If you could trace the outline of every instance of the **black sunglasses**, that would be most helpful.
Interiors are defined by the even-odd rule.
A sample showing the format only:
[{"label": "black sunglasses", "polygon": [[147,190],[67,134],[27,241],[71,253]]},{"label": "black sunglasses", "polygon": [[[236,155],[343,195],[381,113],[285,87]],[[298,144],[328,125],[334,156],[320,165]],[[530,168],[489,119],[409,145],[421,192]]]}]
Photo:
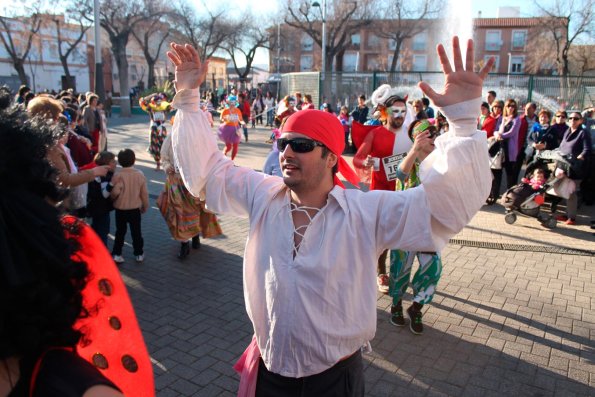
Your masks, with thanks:
[{"label": "black sunglasses", "polygon": [[288,144],[294,152],[299,153],[305,153],[313,151],[316,146],[324,147],[325,145],[319,142],[306,138],[296,138],[292,139],[284,138],[279,138],[277,141],[277,146],[280,152],[284,152]]},{"label": "black sunglasses", "polygon": [[571,117],[568,119],[575,121],[581,120],[581,118],[579,117]]}]

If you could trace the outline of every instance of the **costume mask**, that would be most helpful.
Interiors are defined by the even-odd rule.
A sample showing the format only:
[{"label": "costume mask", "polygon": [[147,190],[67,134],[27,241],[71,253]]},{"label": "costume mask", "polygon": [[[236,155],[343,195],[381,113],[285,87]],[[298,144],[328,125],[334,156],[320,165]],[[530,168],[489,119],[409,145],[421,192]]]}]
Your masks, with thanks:
[{"label": "costume mask", "polygon": [[387,108],[387,113],[390,117],[395,118],[404,118],[407,112],[407,111],[406,107],[402,106],[392,106]]}]

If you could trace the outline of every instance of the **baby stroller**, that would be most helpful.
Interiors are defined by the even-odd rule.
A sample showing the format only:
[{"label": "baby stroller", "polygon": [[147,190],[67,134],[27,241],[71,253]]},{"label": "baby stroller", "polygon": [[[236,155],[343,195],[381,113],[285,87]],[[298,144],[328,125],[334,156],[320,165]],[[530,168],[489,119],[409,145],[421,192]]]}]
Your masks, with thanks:
[{"label": "baby stroller", "polygon": [[[540,208],[544,204],[546,192],[551,186],[552,181],[550,178],[551,173],[548,168],[546,162],[537,159],[527,167],[525,175],[524,181],[510,188],[502,195],[501,202],[506,211],[504,220],[508,224],[515,224],[518,215],[522,215],[536,218],[545,228],[554,229],[557,225],[557,221],[554,215],[542,212]],[[534,188],[528,181],[528,180],[537,167],[545,174],[546,182],[537,188]]]}]

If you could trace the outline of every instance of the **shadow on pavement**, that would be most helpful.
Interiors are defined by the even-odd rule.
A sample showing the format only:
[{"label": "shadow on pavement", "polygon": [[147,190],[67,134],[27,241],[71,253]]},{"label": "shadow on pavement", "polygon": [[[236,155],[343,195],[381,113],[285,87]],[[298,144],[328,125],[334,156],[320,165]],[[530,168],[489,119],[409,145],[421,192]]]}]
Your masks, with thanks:
[{"label": "shadow on pavement", "polygon": [[[548,396],[562,394],[588,396],[593,392],[588,383],[584,384],[548,369],[537,363],[532,363],[483,344],[470,342],[426,325],[423,336],[412,335],[407,326],[402,328],[396,327],[389,323],[389,313],[378,309],[378,329],[376,337],[372,343],[374,352],[363,357],[368,361],[365,371],[366,381],[366,396],[376,397],[401,395],[406,396],[429,395],[468,396]],[[485,323],[484,319],[479,319],[481,323]]]},{"label": "shadow on pavement", "polygon": [[573,334],[549,325],[521,315],[468,300],[438,291],[435,294],[439,296],[477,307],[483,310],[497,314],[506,318],[524,324],[529,327],[557,336],[563,341],[570,341],[588,347],[586,348],[577,348],[564,343],[537,336],[534,334],[488,319],[483,318],[472,313],[465,312],[462,310],[447,306],[440,303],[432,302],[432,306],[477,322],[494,329],[544,345],[578,357],[579,356],[584,357],[585,361],[590,364],[595,364],[595,348],[590,346],[594,344],[589,338]]}]

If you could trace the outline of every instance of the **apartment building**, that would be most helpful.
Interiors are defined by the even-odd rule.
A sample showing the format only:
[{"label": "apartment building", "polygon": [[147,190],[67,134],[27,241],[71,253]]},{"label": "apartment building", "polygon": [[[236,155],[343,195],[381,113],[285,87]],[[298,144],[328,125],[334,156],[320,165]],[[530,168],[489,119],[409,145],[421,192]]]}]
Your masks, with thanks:
[{"label": "apartment building", "polygon": [[[504,18],[474,18],[472,23],[476,52],[476,60],[487,60],[491,55],[496,58],[493,73],[526,73],[527,65],[532,56],[528,43],[539,36],[544,21],[539,18],[502,17]],[[349,45],[339,59],[333,60],[333,71],[354,72],[385,71],[390,70],[396,45],[396,41],[380,36],[378,31],[386,31],[388,22],[384,20],[375,20],[350,37]],[[321,70],[321,50],[308,35],[299,30],[286,26],[281,28],[284,33],[280,38],[280,47],[278,56],[276,50],[276,38],[272,36],[272,47],[270,53],[270,69],[276,71],[278,65],[280,73],[316,71]],[[396,71],[439,71],[440,66],[435,53],[435,46],[446,39],[443,35],[444,19],[429,19],[424,21],[424,30],[411,38],[404,40],[400,48]],[[554,68],[553,64],[539,64],[539,71],[543,72]]]},{"label": "apartment building", "polygon": [[[44,15],[42,26],[32,42],[31,48],[25,61],[25,71],[29,80],[28,84],[37,92],[57,90],[72,83],[76,86],[77,90],[83,92],[89,90],[91,86],[90,71],[89,48],[94,45],[92,36],[87,32],[68,58],[68,67],[73,82],[67,82],[64,69],[59,58],[57,31],[54,19],[59,18],[62,40],[66,42],[74,42],[80,34],[79,24],[66,24],[62,15]],[[20,84],[17,73],[13,66],[13,62],[4,45],[0,42],[0,83],[9,85],[12,89],[18,88]],[[30,22],[28,18],[11,19],[7,18],[11,36],[18,51],[24,51]],[[7,37],[7,33],[0,24],[0,33]],[[66,49],[65,43],[62,50]]]}]

